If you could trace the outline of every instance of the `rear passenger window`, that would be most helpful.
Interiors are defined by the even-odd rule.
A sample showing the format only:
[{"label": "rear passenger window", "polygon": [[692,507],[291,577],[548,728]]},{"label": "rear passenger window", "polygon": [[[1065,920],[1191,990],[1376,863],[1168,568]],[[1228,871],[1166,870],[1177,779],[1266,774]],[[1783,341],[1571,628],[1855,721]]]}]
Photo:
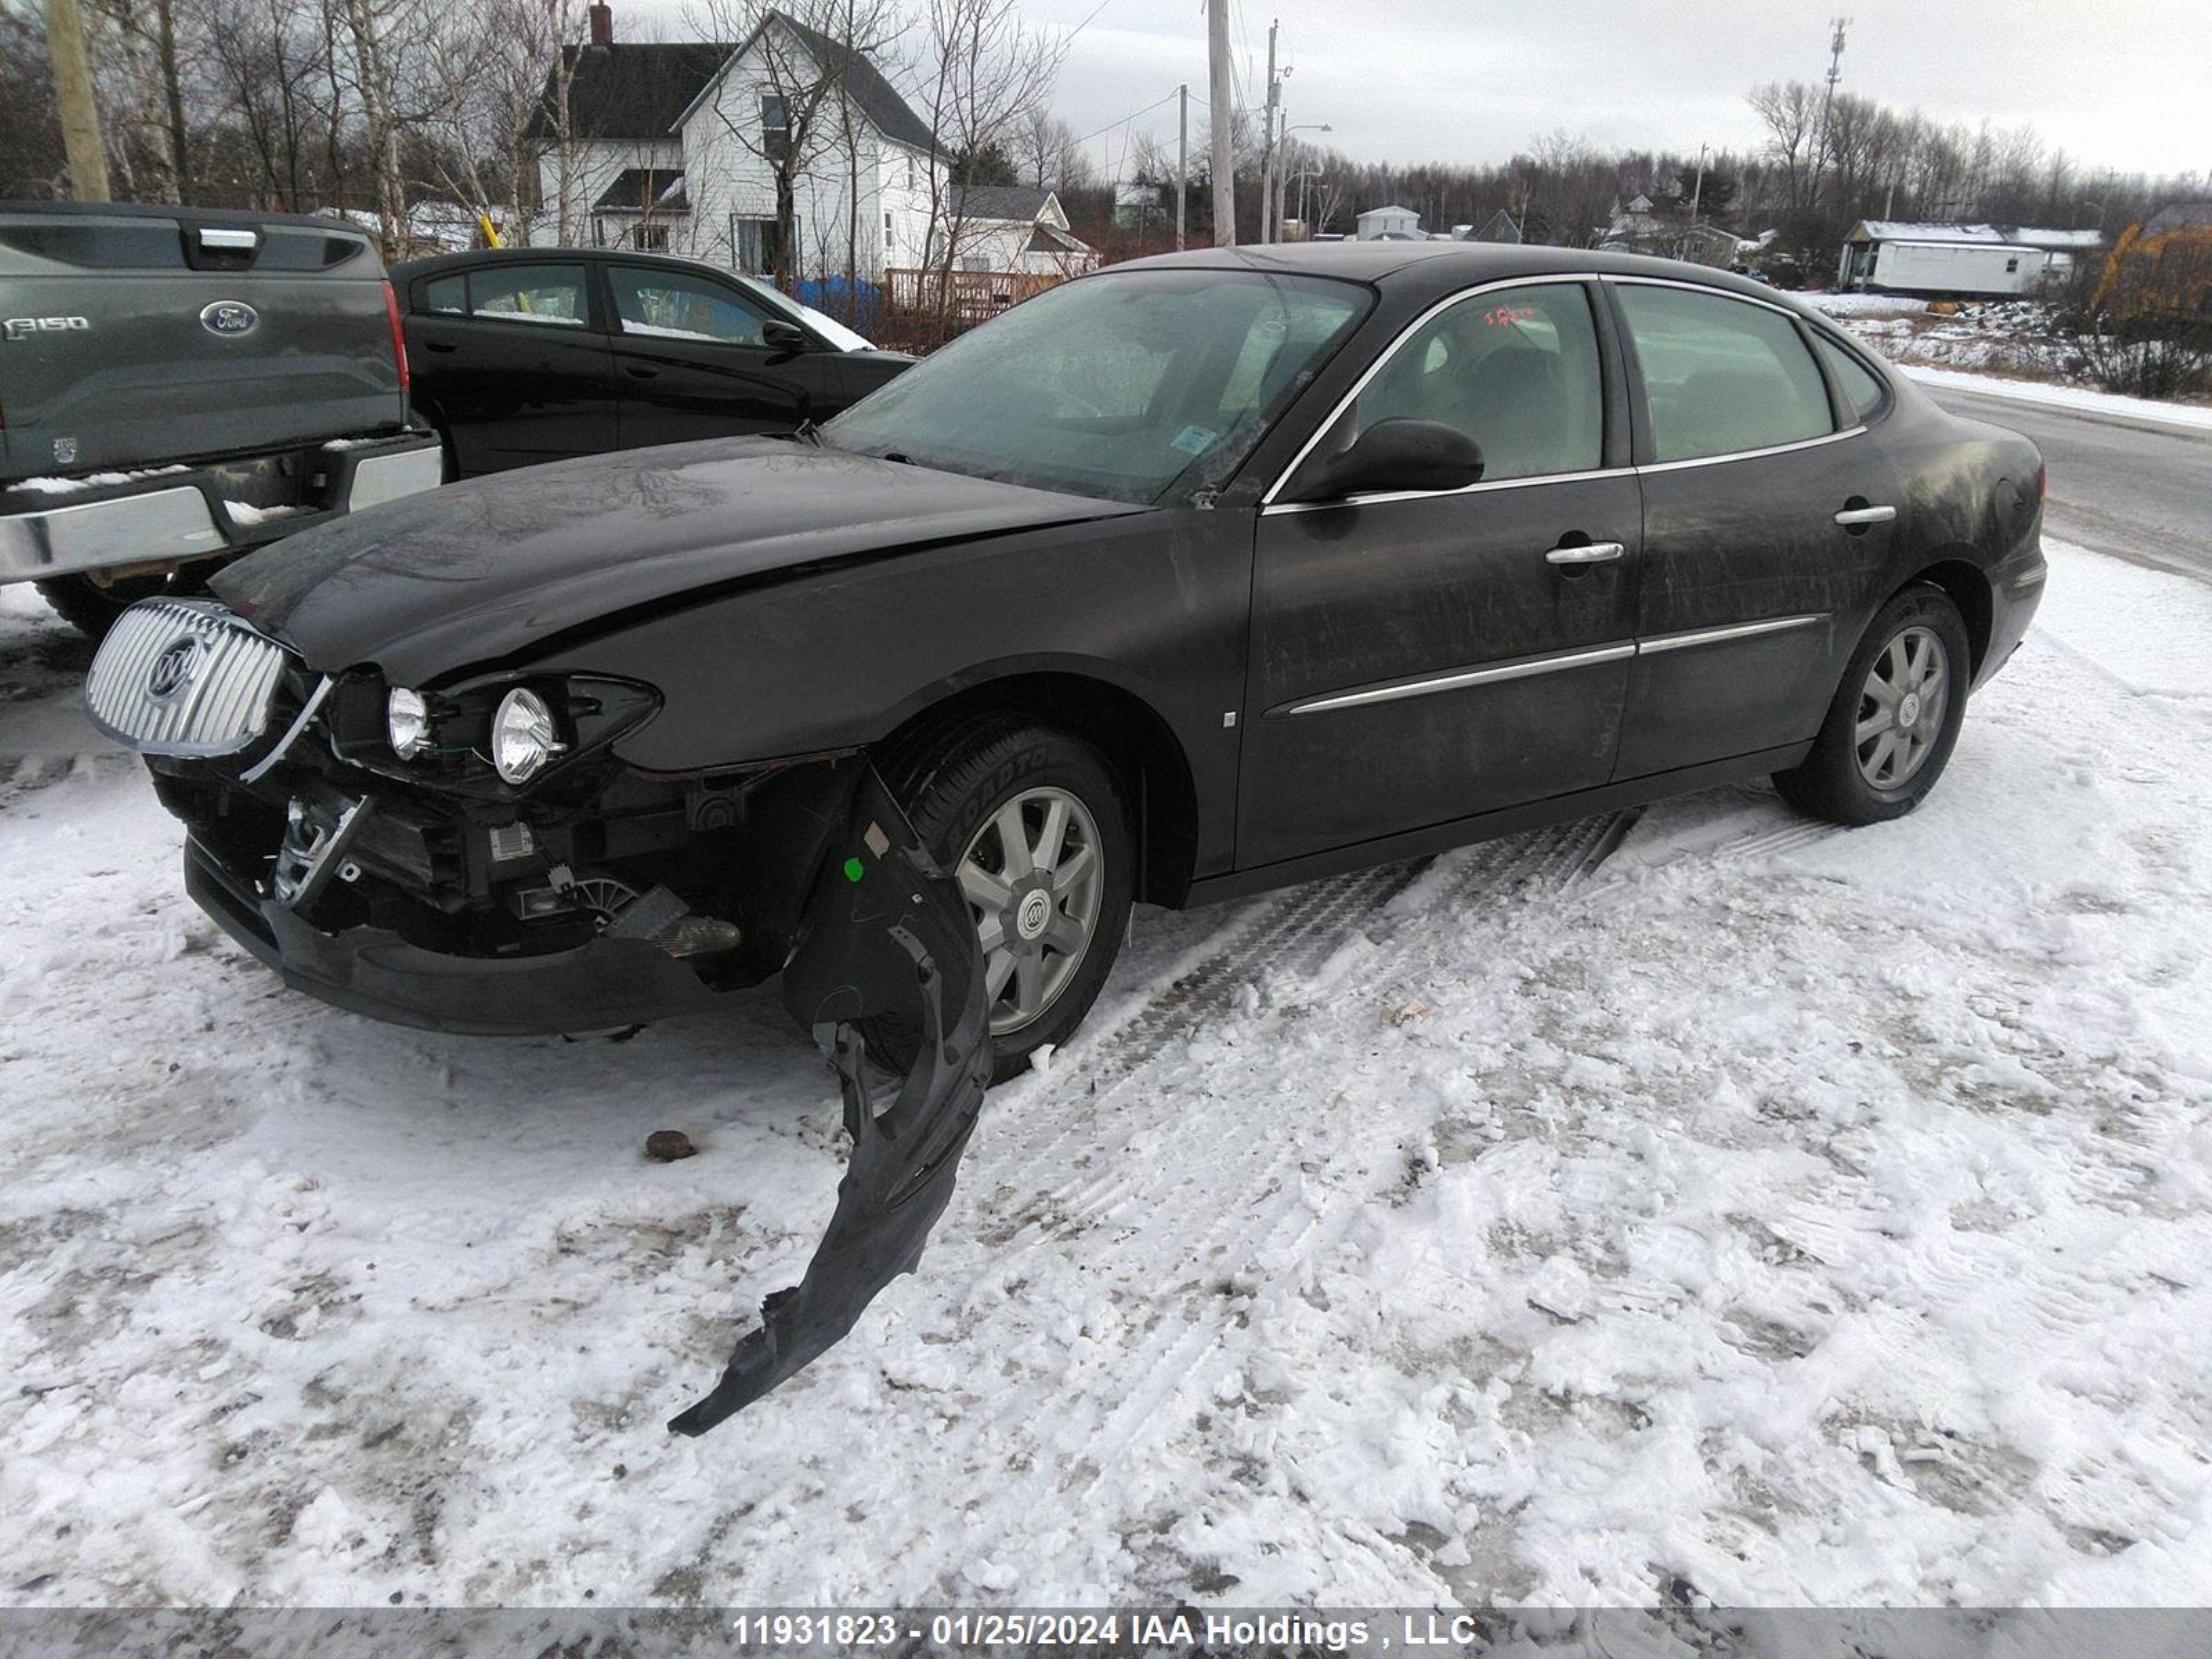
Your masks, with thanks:
[{"label": "rear passenger window", "polygon": [[1835,426],[1822,375],[1790,317],[1762,306],[1684,289],[1624,283],[1616,288],[1643,374],[1656,461],[1683,460],[1766,448],[1828,434]]},{"label": "rear passenger window", "polygon": [[1447,308],[1405,342],[1359,395],[1336,447],[1346,446],[1363,430],[1386,418],[1409,417],[1443,422],[1471,436],[1482,450],[1485,482],[1598,470],[1602,461],[1602,403],[1596,337],[1585,286],[1579,283],[1547,283],[1478,294]]},{"label": "rear passenger window", "polygon": [[1815,331],[1816,349],[1832,371],[1841,388],[1846,405],[1860,422],[1871,418],[1881,408],[1887,392],[1882,381],[1854,355]]},{"label": "rear passenger window", "polygon": [[465,275],[456,274],[435,279],[427,283],[423,291],[425,306],[430,312],[442,313],[462,313],[467,310]]},{"label": "rear passenger window", "polygon": [[471,309],[475,314],[500,320],[581,327],[589,321],[583,269],[578,265],[502,265],[470,272],[468,279]]}]

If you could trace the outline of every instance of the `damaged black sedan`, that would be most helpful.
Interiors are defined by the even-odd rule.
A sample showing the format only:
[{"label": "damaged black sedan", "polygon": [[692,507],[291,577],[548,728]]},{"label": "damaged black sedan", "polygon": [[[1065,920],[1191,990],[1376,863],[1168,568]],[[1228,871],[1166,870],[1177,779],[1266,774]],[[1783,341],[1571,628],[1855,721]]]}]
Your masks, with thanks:
[{"label": "damaged black sedan", "polygon": [[[93,717],[147,757],[164,802],[186,823],[189,890],[233,935],[301,990],[376,1017],[465,1033],[587,1032],[703,1010],[790,963],[822,895],[883,854],[852,809],[871,765],[966,903],[999,1073],[1073,1030],[1109,970],[1133,900],[1192,904],[1725,781],[1771,774],[1805,810],[1859,823],[1910,811],[1942,773],[1973,686],[1997,670],[2026,630],[2041,583],[2039,457],[2021,438],[1947,416],[1820,318],[1748,283],[1693,266],[1559,250],[1382,244],[1205,252],[1122,266],[1059,287],[954,344],[814,433],[608,454],[457,485],[299,536],[219,574],[207,599],[152,600],[128,613],[92,669]],[[927,1036],[912,1012],[873,1009],[858,1022],[878,1056],[910,1057]]]}]

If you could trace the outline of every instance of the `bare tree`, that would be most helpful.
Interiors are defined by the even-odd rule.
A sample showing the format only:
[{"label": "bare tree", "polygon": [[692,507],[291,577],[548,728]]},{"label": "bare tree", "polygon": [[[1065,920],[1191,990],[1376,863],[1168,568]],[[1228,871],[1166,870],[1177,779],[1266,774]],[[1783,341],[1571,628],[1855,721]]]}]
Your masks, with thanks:
[{"label": "bare tree", "polygon": [[1024,21],[1015,0],[925,0],[921,31],[922,55],[915,74],[934,149],[930,173],[931,201],[926,264],[933,278],[935,325],[942,332],[951,305],[951,274],[971,240],[964,167],[996,147],[1003,152],[1027,117],[1045,106],[1066,48],[1060,38],[1038,32]]},{"label": "bare tree", "polygon": [[1808,84],[1794,81],[1785,83],[1769,83],[1751,91],[1747,99],[1768,132],[1768,152],[1783,170],[1787,192],[1786,206],[1791,212],[1812,204],[1817,187],[1814,172],[1820,126],[1820,98]]},{"label": "bare tree", "polygon": [[[1064,191],[1080,187],[1091,182],[1092,169],[1073,125],[1055,115],[1041,100],[1018,118],[1006,148],[1017,169],[1031,186]],[[1170,171],[1153,177],[1146,173],[1141,156],[1139,166],[1129,173],[1131,177],[1150,178],[1152,182],[1173,176]],[[1135,142],[1141,148],[1157,148],[1151,134],[1139,134]]]}]

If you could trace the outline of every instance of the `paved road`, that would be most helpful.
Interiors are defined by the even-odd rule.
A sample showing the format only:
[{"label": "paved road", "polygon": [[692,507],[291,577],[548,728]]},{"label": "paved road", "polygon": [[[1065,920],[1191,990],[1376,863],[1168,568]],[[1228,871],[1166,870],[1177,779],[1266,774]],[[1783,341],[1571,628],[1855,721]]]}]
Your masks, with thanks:
[{"label": "paved road", "polygon": [[2045,525],[2051,536],[2212,582],[2212,432],[2165,428],[1982,394],[1923,387],[1938,404],[1956,414],[2009,428],[2029,437],[2041,447],[2050,472]]}]

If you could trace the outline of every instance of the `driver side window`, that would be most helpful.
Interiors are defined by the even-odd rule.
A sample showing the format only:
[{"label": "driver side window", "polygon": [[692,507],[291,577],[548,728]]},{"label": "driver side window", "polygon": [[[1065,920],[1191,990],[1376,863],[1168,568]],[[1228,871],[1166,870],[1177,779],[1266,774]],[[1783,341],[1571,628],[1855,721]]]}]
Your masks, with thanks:
[{"label": "driver side window", "polygon": [[715,283],[681,272],[629,266],[610,267],[608,277],[623,334],[747,346],[763,345],[765,316]]},{"label": "driver side window", "polygon": [[1595,471],[1601,467],[1603,418],[1597,337],[1587,288],[1580,283],[1559,283],[1479,292],[1449,307],[1402,343],[1349,410],[1330,448],[1341,451],[1380,420],[1407,417],[1440,422],[1473,437],[1483,453],[1485,482]]}]

